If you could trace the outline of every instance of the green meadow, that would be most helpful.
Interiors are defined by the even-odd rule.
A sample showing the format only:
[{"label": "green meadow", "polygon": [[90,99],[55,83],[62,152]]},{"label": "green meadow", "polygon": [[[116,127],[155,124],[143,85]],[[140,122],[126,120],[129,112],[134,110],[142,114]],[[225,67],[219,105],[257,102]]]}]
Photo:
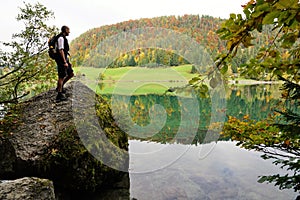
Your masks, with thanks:
[{"label": "green meadow", "polygon": [[171,87],[183,86],[188,83],[188,80],[197,75],[191,73],[192,65],[183,65],[183,66],[163,68],[156,68],[134,67],[110,68],[105,69],[101,68],[81,67],[74,68],[75,73],[80,80],[86,84],[92,89],[98,93],[105,94],[111,93],[124,94],[137,94],[135,95],[144,94],[161,94]]}]

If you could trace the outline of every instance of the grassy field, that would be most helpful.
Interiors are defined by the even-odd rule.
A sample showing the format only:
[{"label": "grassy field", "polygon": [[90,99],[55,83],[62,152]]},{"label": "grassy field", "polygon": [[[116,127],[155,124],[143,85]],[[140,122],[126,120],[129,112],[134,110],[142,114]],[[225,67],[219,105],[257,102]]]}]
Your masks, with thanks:
[{"label": "grassy field", "polygon": [[[87,67],[77,68],[73,69],[79,78],[92,89],[102,94],[107,93],[130,94],[146,94],[153,93],[160,94],[165,92],[168,88],[173,87],[182,86],[186,84],[196,74],[190,74],[192,65],[186,65],[182,66],[165,68],[157,68],[153,69],[140,67],[126,67],[111,69],[91,68]],[[101,77],[101,80],[98,78]]]}]

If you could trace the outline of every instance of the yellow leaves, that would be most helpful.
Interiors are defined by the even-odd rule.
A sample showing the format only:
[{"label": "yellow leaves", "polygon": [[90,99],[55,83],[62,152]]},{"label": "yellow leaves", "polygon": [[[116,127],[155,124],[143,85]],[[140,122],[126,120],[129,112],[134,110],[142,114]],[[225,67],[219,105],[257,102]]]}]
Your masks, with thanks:
[{"label": "yellow leaves", "polygon": [[53,149],[55,148],[51,149],[51,154],[53,155],[57,155],[58,149]]},{"label": "yellow leaves", "polygon": [[234,47],[236,44],[233,42],[235,41],[229,40],[226,45],[226,48],[230,51],[232,51]]},{"label": "yellow leaves", "polygon": [[236,95],[237,96],[241,96],[241,90],[237,90]]},{"label": "yellow leaves", "polygon": [[267,120],[257,122],[251,119],[249,115],[245,115],[241,120],[234,117],[229,117],[227,122],[224,124],[224,128],[222,134],[225,137],[229,137],[233,140],[239,141],[239,143],[245,148],[255,148],[256,146],[263,145],[269,146],[269,145],[281,143],[287,146],[291,144],[289,140],[285,138],[280,136],[280,130],[276,126],[272,126]]},{"label": "yellow leaves", "polygon": [[250,116],[248,115],[246,115],[242,118],[245,120],[249,120],[250,118]]},{"label": "yellow leaves", "polygon": [[140,57],[142,60],[145,56],[145,53],[143,52],[140,53]]},{"label": "yellow leaves", "polygon": [[123,56],[123,60],[127,60],[129,56],[128,54],[124,54]]},{"label": "yellow leaves", "polygon": [[84,57],[85,60],[89,59],[90,57],[89,53],[86,53]]},{"label": "yellow leaves", "polygon": [[170,116],[171,116],[174,111],[172,108],[173,107],[170,107],[166,109],[166,111],[169,117]]},{"label": "yellow leaves", "polygon": [[136,99],[134,102],[135,106],[138,106],[140,104],[138,100]]},{"label": "yellow leaves", "polygon": [[145,104],[141,102],[137,99],[134,101],[134,105],[138,108],[142,110],[146,109],[145,108]]},{"label": "yellow leaves", "polygon": [[283,96],[281,97],[285,99],[288,98],[289,94],[288,91],[284,90],[283,90],[281,94]]},{"label": "yellow leaves", "polygon": [[[237,30],[234,30],[234,31],[231,36],[231,38],[227,41],[226,48],[231,52],[241,44],[243,44],[244,47],[247,48],[251,46],[253,46],[252,41],[254,38],[244,27],[240,26],[236,27]],[[235,51],[234,53],[236,53]]]},{"label": "yellow leaves", "polygon": [[282,59],[288,59],[290,57],[290,53],[287,51],[286,51],[281,55]]},{"label": "yellow leaves", "polygon": [[139,60],[139,56],[135,56],[134,59],[134,60],[137,64]]},{"label": "yellow leaves", "polygon": [[234,116],[229,116],[228,119],[228,123],[233,123],[237,121],[237,118],[233,117]]}]

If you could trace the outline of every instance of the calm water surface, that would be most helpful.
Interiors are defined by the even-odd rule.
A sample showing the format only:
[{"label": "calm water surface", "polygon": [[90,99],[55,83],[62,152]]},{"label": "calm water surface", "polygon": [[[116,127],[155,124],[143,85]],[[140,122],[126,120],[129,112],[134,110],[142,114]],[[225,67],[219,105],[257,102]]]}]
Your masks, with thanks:
[{"label": "calm water surface", "polygon": [[130,140],[130,191],[131,197],[141,200],[156,199],[205,199],[209,200],[222,199],[233,199],[240,200],[244,199],[255,200],[269,199],[288,200],[293,200],[298,195],[290,190],[279,190],[271,184],[261,184],[257,182],[258,176],[276,174],[285,172],[274,165],[270,161],[266,161],[260,158],[261,153],[242,149],[236,146],[234,142],[230,142],[222,141],[214,143],[196,146],[195,145],[167,144],[159,144],[151,142],[143,142],[135,140]]},{"label": "calm water surface", "polygon": [[[156,140],[147,141],[136,139],[131,139],[129,143],[130,163],[130,196],[139,200],[157,199],[160,200],[187,199],[214,200],[225,199],[248,200],[260,200],[264,199],[281,200],[292,200],[296,198],[297,194],[291,190],[280,190],[272,184],[262,183],[257,182],[259,176],[263,175],[282,174],[287,172],[272,164],[272,160],[262,160],[260,152],[246,150],[237,147],[235,142],[227,141],[221,141],[204,144],[200,144],[201,142],[197,141],[192,144],[184,144],[174,141],[170,143],[164,139],[162,141]],[[234,87],[226,90],[227,101],[227,109],[226,114],[231,116],[242,117],[249,114],[252,119],[262,119],[267,117],[272,111],[280,96],[278,89],[279,86],[262,85],[258,86]],[[170,127],[175,126],[171,116],[168,122]],[[146,100],[139,100],[147,105]],[[202,122],[209,123],[209,120],[202,120]],[[200,110],[206,107],[200,106]],[[200,116],[205,117],[205,113]]]}]

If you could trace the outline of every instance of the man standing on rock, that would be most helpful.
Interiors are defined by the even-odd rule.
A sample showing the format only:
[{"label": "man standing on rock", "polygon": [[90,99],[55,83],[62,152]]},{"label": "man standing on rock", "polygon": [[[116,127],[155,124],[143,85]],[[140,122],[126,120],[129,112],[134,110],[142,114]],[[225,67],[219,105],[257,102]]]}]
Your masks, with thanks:
[{"label": "man standing on rock", "polygon": [[67,39],[66,36],[68,36],[70,32],[70,30],[68,26],[62,26],[61,31],[61,32],[58,36],[58,41],[57,39],[58,45],[58,50],[59,50],[57,58],[55,60],[57,64],[58,76],[57,88],[56,89],[58,93],[56,98],[56,102],[64,101],[68,99],[64,95],[66,92],[64,88],[63,89],[64,84],[74,76],[73,70],[68,58],[69,54],[69,44]]}]

